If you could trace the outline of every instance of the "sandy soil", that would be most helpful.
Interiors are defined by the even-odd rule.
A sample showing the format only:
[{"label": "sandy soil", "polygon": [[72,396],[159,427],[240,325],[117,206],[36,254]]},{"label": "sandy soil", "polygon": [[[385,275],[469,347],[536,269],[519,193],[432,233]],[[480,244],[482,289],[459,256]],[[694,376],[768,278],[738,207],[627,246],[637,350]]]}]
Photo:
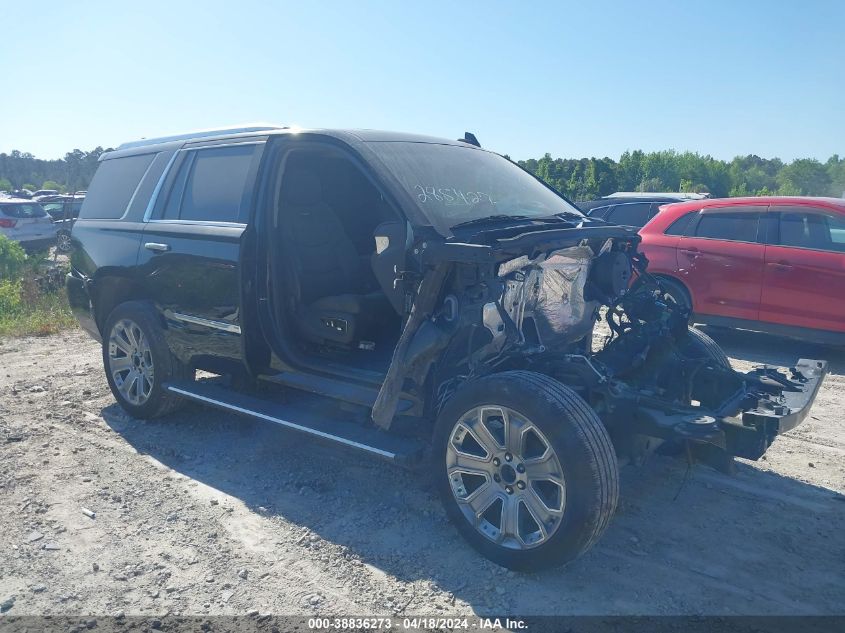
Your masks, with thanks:
[{"label": "sandy soil", "polygon": [[806,423],[777,441],[763,461],[741,463],[734,478],[667,457],[655,457],[644,466],[623,468],[621,508],[600,544],[570,567],[534,575],[516,575],[477,557],[448,523],[431,486],[412,473],[312,442],[273,426],[194,406],[168,419],[146,422],[130,419],[115,405],[102,372],[98,345],[77,331],[46,338],[0,341],[0,604],[8,614],[226,614],[254,612],[281,614],[502,614],[845,614],[845,420],[845,353],[749,333],[711,331],[741,369],[760,363],[788,364],[800,356],[830,359],[833,368]]}]

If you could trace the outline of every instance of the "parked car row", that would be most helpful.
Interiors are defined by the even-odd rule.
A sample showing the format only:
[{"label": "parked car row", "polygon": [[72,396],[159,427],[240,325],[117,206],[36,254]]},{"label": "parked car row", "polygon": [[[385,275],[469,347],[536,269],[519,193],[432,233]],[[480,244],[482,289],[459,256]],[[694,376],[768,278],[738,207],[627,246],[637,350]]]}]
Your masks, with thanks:
[{"label": "parked car row", "polygon": [[[58,190],[52,189],[42,189],[34,191],[25,188],[8,191],[0,191],[0,198],[7,197],[12,197],[16,198],[41,201],[43,199],[52,196],[62,195]],[[84,197],[87,192],[85,191],[77,191],[76,193],[66,195],[72,195],[76,197]]]},{"label": "parked car row", "polygon": [[71,246],[70,235],[73,224],[78,217],[84,198],[76,195],[64,195],[57,194],[42,196],[38,198],[24,198],[4,196],[0,197],[0,234],[21,244],[24,249],[31,252],[47,249],[55,245],[60,252],[69,252]]}]

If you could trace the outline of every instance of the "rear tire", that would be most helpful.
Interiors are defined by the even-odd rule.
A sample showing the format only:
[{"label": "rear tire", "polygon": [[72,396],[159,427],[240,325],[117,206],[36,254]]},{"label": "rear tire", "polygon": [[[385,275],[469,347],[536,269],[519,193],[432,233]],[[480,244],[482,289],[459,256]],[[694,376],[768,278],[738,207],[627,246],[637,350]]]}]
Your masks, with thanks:
[{"label": "rear tire", "polygon": [[515,570],[532,571],[568,563],[587,551],[605,531],[617,505],[619,487],[617,458],[609,436],[595,412],[574,391],[546,375],[525,371],[510,371],[481,378],[460,388],[444,407],[435,425],[433,460],[435,482],[449,518],[464,537],[480,553],[497,564]]},{"label": "rear tire", "polygon": [[103,333],[102,355],[107,379],[114,396],[121,407],[133,417],[145,419],[158,417],[174,411],[184,403],[182,399],[166,391],[163,386],[167,382],[184,380],[190,377],[189,369],[173,355],[167,344],[155,310],[148,303],[133,301],[118,305],[107,319]]},{"label": "rear tire", "polygon": [[730,362],[720,345],[705,333],[693,327],[689,327],[687,340],[682,348],[685,354],[695,357],[708,357],[717,367],[725,369],[732,369]]},{"label": "rear tire", "polygon": [[57,234],[57,238],[56,247],[59,252],[63,253],[67,253],[71,252],[72,248],[71,236],[69,231],[65,230],[60,230]]}]

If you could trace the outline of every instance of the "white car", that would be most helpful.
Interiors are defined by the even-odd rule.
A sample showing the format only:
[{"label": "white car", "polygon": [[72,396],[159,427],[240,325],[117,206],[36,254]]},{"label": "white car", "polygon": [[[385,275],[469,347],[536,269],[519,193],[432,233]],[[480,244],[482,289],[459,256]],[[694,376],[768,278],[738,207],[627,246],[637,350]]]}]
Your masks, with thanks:
[{"label": "white car", "polygon": [[56,244],[58,228],[40,204],[31,200],[12,198],[0,198],[0,234],[21,244],[24,249],[30,252],[47,249]]}]

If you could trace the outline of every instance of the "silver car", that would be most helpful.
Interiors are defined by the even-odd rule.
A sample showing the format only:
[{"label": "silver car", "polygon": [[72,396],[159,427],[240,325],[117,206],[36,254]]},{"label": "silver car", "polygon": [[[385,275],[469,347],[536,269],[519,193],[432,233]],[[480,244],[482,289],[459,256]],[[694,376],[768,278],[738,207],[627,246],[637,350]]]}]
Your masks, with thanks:
[{"label": "silver car", "polygon": [[57,234],[57,227],[41,205],[31,200],[11,198],[0,198],[0,234],[20,243],[23,248],[30,252],[49,248],[56,244]]}]

